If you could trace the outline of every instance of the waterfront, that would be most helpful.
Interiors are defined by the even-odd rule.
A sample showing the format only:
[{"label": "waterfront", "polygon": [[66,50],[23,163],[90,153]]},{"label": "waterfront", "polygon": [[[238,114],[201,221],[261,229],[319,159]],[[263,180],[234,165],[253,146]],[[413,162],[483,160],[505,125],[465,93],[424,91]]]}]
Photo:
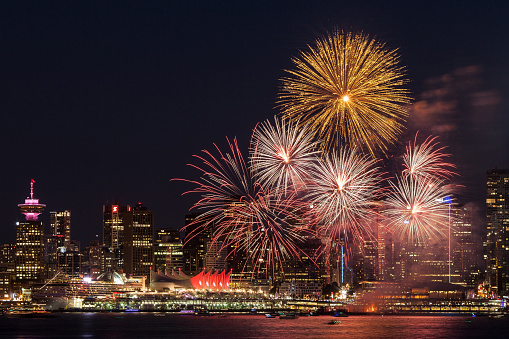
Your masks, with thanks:
[{"label": "waterfront", "polygon": [[[277,318],[267,319],[264,315],[230,314],[226,315],[200,316],[145,312],[133,313],[112,313],[52,313],[51,317],[37,319],[0,317],[0,338],[223,338],[336,338],[340,337],[351,338],[505,338],[509,329],[509,317],[502,318],[442,315],[438,316],[351,316],[344,318],[335,318],[328,316],[307,317],[302,316],[297,319],[282,320]],[[341,321],[333,326],[326,323],[332,319]]]}]

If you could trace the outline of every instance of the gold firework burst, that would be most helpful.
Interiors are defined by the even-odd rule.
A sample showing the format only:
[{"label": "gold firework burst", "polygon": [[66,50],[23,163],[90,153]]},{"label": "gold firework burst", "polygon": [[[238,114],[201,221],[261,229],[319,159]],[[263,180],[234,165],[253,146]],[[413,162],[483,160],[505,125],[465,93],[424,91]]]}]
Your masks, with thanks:
[{"label": "gold firework burst", "polygon": [[325,151],[348,142],[352,146],[367,150],[373,155],[378,150],[385,152],[401,132],[407,115],[405,104],[410,102],[409,92],[404,86],[408,81],[405,77],[405,69],[400,64],[400,59],[397,50],[387,50],[384,44],[378,42],[366,35],[347,33],[337,30],[327,36],[317,40],[315,47],[308,46],[310,51],[300,53],[300,57],[292,59],[296,69],[286,71],[292,76],[283,78],[278,103],[285,117],[311,127],[317,137],[324,140],[322,147]]}]

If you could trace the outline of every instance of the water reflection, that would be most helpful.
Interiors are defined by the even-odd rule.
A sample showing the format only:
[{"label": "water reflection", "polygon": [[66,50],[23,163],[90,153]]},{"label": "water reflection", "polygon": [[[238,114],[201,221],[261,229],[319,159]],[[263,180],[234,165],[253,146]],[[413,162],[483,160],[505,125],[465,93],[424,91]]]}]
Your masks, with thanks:
[{"label": "water reflection", "polygon": [[312,338],[446,338],[483,338],[488,336],[492,338],[506,338],[509,328],[509,318],[495,319],[487,317],[455,316],[353,316],[341,318],[341,322],[333,325],[327,324],[331,319],[338,320],[329,316],[305,317],[284,320],[276,318],[267,318],[263,315],[230,315],[226,317],[214,316],[200,317],[169,314],[163,317],[148,313],[62,313],[53,318],[41,319],[25,319],[21,318],[11,319],[0,317],[0,337],[5,338],[157,338],[165,337],[170,338],[283,338],[287,339]]}]

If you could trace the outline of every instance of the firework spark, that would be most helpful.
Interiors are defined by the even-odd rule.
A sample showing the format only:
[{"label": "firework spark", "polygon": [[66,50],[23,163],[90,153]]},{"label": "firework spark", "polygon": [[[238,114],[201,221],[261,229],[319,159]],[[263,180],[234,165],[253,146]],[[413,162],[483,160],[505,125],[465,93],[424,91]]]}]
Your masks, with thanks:
[{"label": "firework spark", "polygon": [[324,140],[322,147],[325,150],[348,143],[367,150],[374,155],[376,150],[386,151],[389,145],[394,143],[403,128],[402,124],[407,116],[405,105],[410,102],[409,91],[403,87],[407,82],[404,67],[400,66],[400,60],[397,50],[388,50],[383,43],[378,42],[366,35],[347,33],[337,30],[331,34],[316,41],[316,47],[309,47],[309,52],[300,52],[300,57],[293,59],[296,69],[287,71],[291,76],[282,79],[282,86],[279,96],[279,104],[285,117],[298,121],[302,125],[309,125],[317,137]]},{"label": "firework spark", "polygon": [[293,212],[297,205],[292,195],[283,198],[264,189],[252,180],[252,174],[238,148],[236,140],[232,142],[228,141],[230,153],[223,154],[217,146],[218,157],[207,151],[203,151],[206,156],[195,156],[203,162],[201,166],[189,165],[202,172],[201,178],[197,181],[183,179],[173,179],[189,182],[195,185],[194,189],[186,193],[200,193],[201,199],[191,208],[202,211],[191,225],[185,226],[190,228],[197,227],[191,237],[207,230],[212,232],[212,245],[220,244],[221,249],[231,249],[247,253],[253,265],[253,272],[266,268],[274,275],[276,266],[285,260],[293,257],[301,252],[297,245],[302,238],[301,233],[305,231],[300,227],[295,225],[296,216]]},{"label": "firework spark", "polygon": [[296,188],[305,184],[307,174],[311,166],[316,159],[317,150],[316,149],[317,142],[312,140],[313,137],[309,130],[305,128],[299,130],[296,124],[290,121],[281,121],[276,118],[273,126],[268,120],[256,127],[252,138],[250,150],[251,152],[251,165],[253,169],[255,177],[263,187],[282,189],[286,193],[288,188]]},{"label": "firework spark", "polygon": [[386,206],[385,213],[389,220],[388,226],[394,233],[399,235],[401,239],[407,239],[412,243],[426,244],[438,239],[446,234],[449,223],[449,206],[452,202],[450,197],[449,186],[444,185],[444,181],[439,178],[433,177],[426,177],[426,180],[421,180],[417,177],[408,175],[397,179],[396,183],[390,182],[391,186],[391,190],[386,201]]},{"label": "firework spark", "polygon": [[404,166],[403,174],[418,177],[416,178],[436,177],[444,179],[447,179],[457,174],[451,170],[456,167],[455,165],[446,161],[445,158],[450,157],[451,154],[443,153],[444,147],[439,147],[439,143],[435,141],[437,137],[429,137],[420,145],[417,144],[417,134],[416,136],[413,145],[409,144],[406,148],[406,154],[403,156]]},{"label": "firework spark", "polygon": [[327,237],[333,239],[339,239],[341,232],[346,231],[352,234],[357,239],[362,239],[371,233],[366,225],[377,216],[376,200],[381,192],[380,184],[382,180],[382,176],[374,160],[365,155],[358,154],[355,150],[351,151],[344,146],[336,156],[335,152],[318,162],[311,173],[314,184],[305,197],[313,206],[312,211],[316,217],[316,221],[319,226],[319,231]]}]

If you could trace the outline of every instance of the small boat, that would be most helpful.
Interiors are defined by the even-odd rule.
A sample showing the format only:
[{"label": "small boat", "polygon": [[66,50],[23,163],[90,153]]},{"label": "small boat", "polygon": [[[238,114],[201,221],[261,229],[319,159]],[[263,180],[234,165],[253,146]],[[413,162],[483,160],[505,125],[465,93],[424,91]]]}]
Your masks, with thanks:
[{"label": "small boat", "polygon": [[280,314],[276,313],[269,313],[265,314],[266,318],[275,318]]},{"label": "small boat", "polygon": [[333,316],[336,317],[348,317],[348,315],[340,311],[339,312],[335,312]]},{"label": "small boat", "polygon": [[293,313],[284,313],[279,316],[280,319],[297,319],[299,316],[297,314]]},{"label": "small boat", "polygon": [[50,312],[46,311],[34,310],[16,310],[12,311],[6,311],[5,315],[10,318],[47,318],[54,317],[54,315]]},{"label": "small boat", "polygon": [[201,310],[199,311],[195,311],[194,314],[196,316],[211,316],[212,314],[207,310]]},{"label": "small boat", "polygon": [[158,317],[162,316],[165,316],[166,314],[162,312],[157,312],[153,314],[155,315],[153,316],[160,316]]},{"label": "small boat", "polygon": [[333,325],[341,323],[341,321],[336,320],[332,320],[328,322],[325,324]]},{"label": "small boat", "polygon": [[179,314],[180,313],[182,315],[194,315],[195,311],[190,309],[183,309],[185,310],[180,310]]}]

